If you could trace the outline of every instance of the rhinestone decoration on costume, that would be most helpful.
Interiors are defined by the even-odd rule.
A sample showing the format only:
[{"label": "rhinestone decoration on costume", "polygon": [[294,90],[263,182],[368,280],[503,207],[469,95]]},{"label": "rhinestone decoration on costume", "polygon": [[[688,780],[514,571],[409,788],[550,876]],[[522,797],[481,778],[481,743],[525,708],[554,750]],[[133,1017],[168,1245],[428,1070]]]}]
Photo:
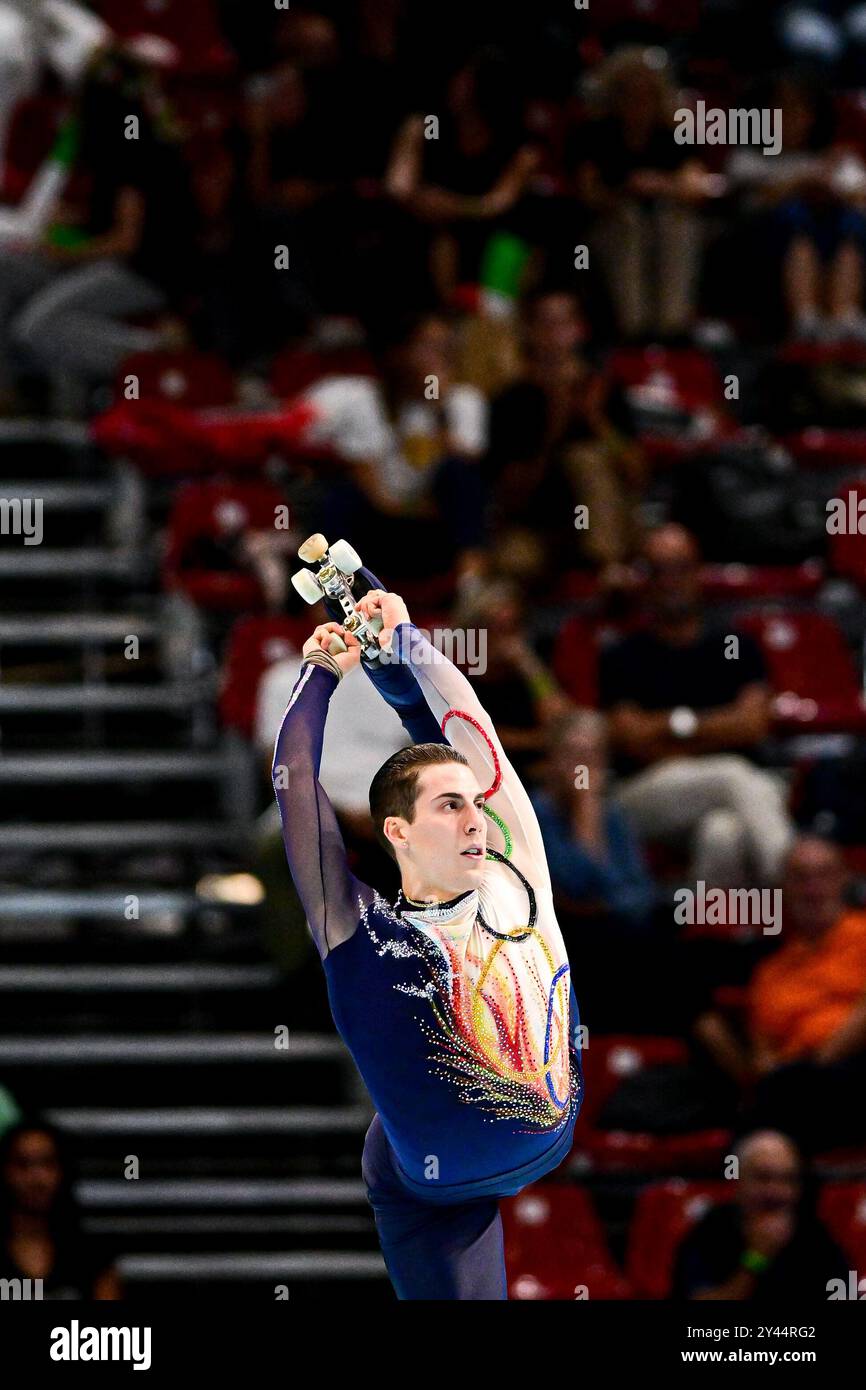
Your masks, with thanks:
[{"label": "rhinestone decoration on costume", "polygon": [[430,1048],[428,1055],[432,1074],[455,1085],[462,1102],[479,1107],[494,1119],[507,1119],[531,1127],[530,1132],[556,1129],[566,1123],[579,1094],[580,1076],[569,1046],[569,965],[555,960],[538,927],[535,894],[526,879],[504,855],[488,849],[487,860],[503,865],[514,874],[526,889],[528,908],[525,922],[502,929],[484,921],[476,889],[447,904],[411,904],[401,894],[393,908],[377,895],[373,908],[408,930],[400,940],[378,938],[368,912],[361,909],[361,921],[379,954],[418,960],[424,984],[394,983],[395,990],[415,996],[426,1009],[416,1017]]}]

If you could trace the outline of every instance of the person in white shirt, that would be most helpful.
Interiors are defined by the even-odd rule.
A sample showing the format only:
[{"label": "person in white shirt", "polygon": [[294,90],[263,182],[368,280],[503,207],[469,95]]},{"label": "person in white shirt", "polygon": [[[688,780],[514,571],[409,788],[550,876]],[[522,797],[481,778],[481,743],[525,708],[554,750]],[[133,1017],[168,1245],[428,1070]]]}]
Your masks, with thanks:
[{"label": "person in white shirt", "polygon": [[309,443],[330,447],[346,468],[341,484],[328,488],[326,524],[334,534],[363,532],[370,547],[388,551],[396,572],[441,573],[455,567],[458,584],[481,572],[485,501],[480,461],[488,442],[488,404],[481,390],[453,380],[451,328],[442,318],[429,314],[413,321],[381,355],[381,375],[327,376],[310,386],[300,398],[316,412],[308,434]]}]

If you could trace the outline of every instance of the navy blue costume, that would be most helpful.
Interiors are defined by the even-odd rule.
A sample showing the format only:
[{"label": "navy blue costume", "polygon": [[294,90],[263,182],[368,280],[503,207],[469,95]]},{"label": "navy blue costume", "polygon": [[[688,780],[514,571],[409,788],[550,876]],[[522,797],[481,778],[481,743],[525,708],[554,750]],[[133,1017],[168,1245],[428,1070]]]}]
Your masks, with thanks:
[{"label": "navy blue costume", "polygon": [[334,1022],[358,1066],[377,1111],[366,1138],[362,1169],[391,1280],[400,1298],[499,1299],[506,1297],[498,1197],[514,1194],[558,1165],[569,1152],[582,1094],[579,1017],[566,953],[554,912],[549,874],[535,812],[467,678],[409,622],[396,628],[389,660],[363,663],[365,671],[399,715],[414,742],[449,742],[465,755],[483,791],[494,785],[497,759],[502,781],[491,796],[487,862],[478,887],[443,903],[413,904],[401,892],[393,905],[351,874],[335,814],[318,779],[328,705],[339,678],[319,664],[304,664],[275,744],[274,778],[289,865],[323,964]]}]

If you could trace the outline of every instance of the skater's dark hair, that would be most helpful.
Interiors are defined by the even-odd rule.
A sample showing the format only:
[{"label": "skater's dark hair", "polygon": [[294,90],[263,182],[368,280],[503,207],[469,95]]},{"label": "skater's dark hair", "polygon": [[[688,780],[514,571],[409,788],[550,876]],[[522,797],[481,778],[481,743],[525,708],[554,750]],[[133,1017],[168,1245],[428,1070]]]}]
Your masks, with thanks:
[{"label": "skater's dark hair", "polygon": [[391,815],[399,816],[411,823],[414,819],[418,777],[423,768],[430,765],[453,762],[469,766],[467,758],[448,744],[434,743],[422,743],[400,749],[385,762],[375,775],[370,786],[369,797],[370,810],[377,838],[393,859],[397,857],[383,830],[384,820]]}]

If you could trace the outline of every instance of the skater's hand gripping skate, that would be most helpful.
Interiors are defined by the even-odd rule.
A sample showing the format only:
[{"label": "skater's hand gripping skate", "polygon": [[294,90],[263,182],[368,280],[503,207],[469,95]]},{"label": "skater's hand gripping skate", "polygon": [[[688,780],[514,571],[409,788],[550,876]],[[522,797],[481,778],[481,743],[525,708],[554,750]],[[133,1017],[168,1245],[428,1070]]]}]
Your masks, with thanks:
[{"label": "skater's hand gripping skate", "polygon": [[384,625],[378,635],[378,641],[381,648],[389,650],[394,629],[402,623],[411,621],[406,604],[399,595],[379,589],[372,589],[356,603],[356,610],[367,620],[380,615]]},{"label": "skater's hand gripping skate", "polygon": [[316,627],[312,635],[305,642],[302,650],[304,658],[319,650],[329,654],[339,667],[343,677],[359,663],[361,652],[361,645],[351,633],[347,633],[343,626],[332,620]]}]

